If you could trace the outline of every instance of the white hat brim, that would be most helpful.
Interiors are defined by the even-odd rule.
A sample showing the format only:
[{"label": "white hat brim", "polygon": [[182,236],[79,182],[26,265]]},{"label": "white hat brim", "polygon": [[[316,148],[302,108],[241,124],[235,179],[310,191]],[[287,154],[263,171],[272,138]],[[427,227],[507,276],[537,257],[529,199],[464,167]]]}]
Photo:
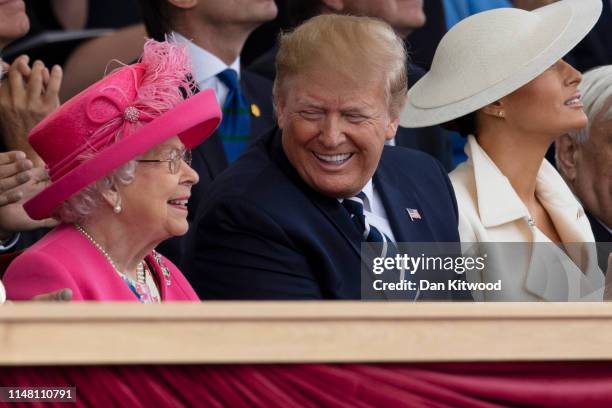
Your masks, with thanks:
[{"label": "white hat brim", "polygon": [[[586,36],[596,23],[602,11],[602,0],[562,0],[532,11],[540,16],[543,24],[559,28],[559,34],[533,58],[518,67],[507,77],[501,79],[492,85],[485,84],[482,88],[457,100],[452,98],[452,90],[458,88],[465,75],[469,76],[470,72],[455,71],[443,76],[444,69],[435,69],[437,52],[431,70],[412,86],[407,96],[406,104],[400,115],[400,126],[414,128],[430,126],[445,123],[475,111],[513,92],[534,79],[562,58]],[[423,102],[427,96],[432,96],[436,103]],[[483,13],[504,13],[503,8]],[[491,61],[492,64],[503,64],[505,61]],[[466,46],[478,46],[475,44],[466,44]],[[537,30],[534,35],[539,35]],[[450,101],[446,103],[445,98]]]}]

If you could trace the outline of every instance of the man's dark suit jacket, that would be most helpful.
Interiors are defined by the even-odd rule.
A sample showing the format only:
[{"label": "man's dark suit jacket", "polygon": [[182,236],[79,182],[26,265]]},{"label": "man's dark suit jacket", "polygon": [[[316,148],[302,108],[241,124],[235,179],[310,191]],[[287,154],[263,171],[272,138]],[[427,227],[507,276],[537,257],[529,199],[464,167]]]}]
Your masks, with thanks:
[{"label": "man's dark suit jacket", "polygon": [[591,226],[595,239],[596,243],[598,243],[597,249],[598,259],[598,264],[605,275],[607,269],[608,261],[608,257],[610,253],[610,249],[612,248],[612,235],[589,211],[585,211]]},{"label": "man's dark suit jacket", "polygon": [[[361,297],[360,274],[360,253],[361,235],[338,200],[316,192],[303,182],[282,151],[280,131],[274,130],[264,137],[232,166],[215,180],[206,192],[206,199],[199,207],[183,270],[187,278],[202,299],[357,299]],[[439,163],[427,155],[404,148],[386,146],[373,181],[382,201],[397,242],[455,242],[459,240],[457,207],[453,190],[445,171]],[[423,219],[411,222],[406,208],[417,209]],[[449,292],[435,295],[439,299],[451,299]]]},{"label": "man's dark suit jacket", "polygon": [[[396,145],[425,152],[439,160],[443,165],[448,173],[454,168],[452,153],[452,147],[450,137],[450,133],[440,126],[432,126],[423,128],[413,129],[398,127],[395,139]],[[250,70],[272,80],[274,80],[276,74],[275,65],[276,54],[278,50],[278,46],[276,45],[253,62],[249,67]],[[413,64],[409,64],[407,72],[409,87],[420,79],[426,73],[420,66]]]},{"label": "man's dark suit jacket", "polygon": [[[192,166],[199,176],[199,183],[192,187],[191,194],[188,205],[189,212],[188,217],[190,224],[193,219],[200,202],[205,199],[204,192],[211,182],[223,171],[229,166],[220,136],[216,132],[192,151],[193,157]],[[268,132],[275,124],[272,103],[272,82],[261,76],[244,69],[241,72],[240,82],[242,90],[251,110],[251,120],[250,143],[254,142],[262,135]],[[182,237],[173,238],[163,242],[157,249],[177,265],[181,265],[182,258],[185,248],[185,243],[189,238],[189,234]],[[252,113],[258,110],[259,117]],[[257,108],[253,109],[254,104]]]}]

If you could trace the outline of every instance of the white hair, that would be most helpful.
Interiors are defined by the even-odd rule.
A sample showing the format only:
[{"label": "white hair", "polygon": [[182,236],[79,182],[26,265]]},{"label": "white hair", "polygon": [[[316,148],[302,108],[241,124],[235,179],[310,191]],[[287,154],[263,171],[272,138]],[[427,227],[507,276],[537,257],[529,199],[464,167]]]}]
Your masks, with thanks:
[{"label": "white hair", "polygon": [[[584,107],[584,111],[588,119],[588,123],[586,127],[568,132],[569,137],[577,144],[583,144],[589,139],[592,127],[595,123],[607,120],[612,119],[612,65],[606,65],[591,70],[585,73],[579,86],[579,90],[581,94],[581,101]],[[555,164],[563,176],[563,167],[560,162],[558,150],[555,150]]]},{"label": "white hair", "polygon": [[100,179],[79,191],[78,193],[59,204],[53,212],[52,217],[64,223],[81,223],[94,214],[96,209],[103,203],[103,198],[102,194],[107,190],[111,189],[120,185],[127,185],[134,181],[135,175],[135,171],[138,163],[134,160],[132,160]]},{"label": "white hair", "polygon": [[606,65],[589,71],[583,75],[583,79],[579,86],[579,90],[582,95],[581,99],[584,106],[584,110],[588,118],[588,125],[584,128],[570,132],[569,134],[572,139],[578,143],[583,143],[589,138],[592,125],[597,121],[607,120],[612,119],[612,65]]}]

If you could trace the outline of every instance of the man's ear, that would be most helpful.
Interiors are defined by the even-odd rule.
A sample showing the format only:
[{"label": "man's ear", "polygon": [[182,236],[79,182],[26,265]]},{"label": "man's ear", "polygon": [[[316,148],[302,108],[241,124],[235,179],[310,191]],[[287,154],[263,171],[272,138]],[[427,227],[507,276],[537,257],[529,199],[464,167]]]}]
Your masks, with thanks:
[{"label": "man's ear", "polygon": [[483,114],[493,116],[499,118],[504,118],[505,116],[504,104],[502,100],[498,100],[480,109],[480,110]]},{"label": "man's ear", "polygon": [[326,7],[335,12],[343,12],[345,8],[345,5],[343,0],[321,0],[321,3]]},{"label": "man's ear", "polygon": [[284,102],[282,98],[277,98],[274,102],[274,109],[276,114],[278,127],[283,130],[285,119],[285,107]]},{"label": "man's ear", "polygon": [[555,149],[556,163],[559,171],[568,181],[572,182],[576,180],[577,176],[577,167],[579,148],[573,138],[566,133],[555,140]]},{"label": "man's ear", "polygon": [[397,117],[391,119],[387,126],[385,137],[386,140],[390,140],[394,138],[397,132],[397,131],[399,124],[400,119],[401,118]]},{"label": "man's ear", "polygon": [[183,9],[190,9],[194,7],[198,4],[198,0],[167,0],[169,3],[178,8]]}]

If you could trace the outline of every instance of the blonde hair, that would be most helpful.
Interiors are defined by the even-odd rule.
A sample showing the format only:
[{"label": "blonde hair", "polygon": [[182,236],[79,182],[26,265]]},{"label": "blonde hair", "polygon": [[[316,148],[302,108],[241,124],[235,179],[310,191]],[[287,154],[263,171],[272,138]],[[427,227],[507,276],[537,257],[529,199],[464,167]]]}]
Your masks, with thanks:
[{"label": "blonde hair", "polygon": [[384,80],[389,112],[392,117],[398,117],[405,102],[407,91],[407,76],[406,72],[407,54],[403,40],[399,38],[388,24],[380,20],[372,18],[330,14],[324,14],[312,18],[291,32],[280,34],[279,49],[276,60],[276,77],[273,90],[275,107],[286,90],[286,84],[289,78],[294,77],[314,67],[327,69],[358,82],[372,81],[378,77]]}]

